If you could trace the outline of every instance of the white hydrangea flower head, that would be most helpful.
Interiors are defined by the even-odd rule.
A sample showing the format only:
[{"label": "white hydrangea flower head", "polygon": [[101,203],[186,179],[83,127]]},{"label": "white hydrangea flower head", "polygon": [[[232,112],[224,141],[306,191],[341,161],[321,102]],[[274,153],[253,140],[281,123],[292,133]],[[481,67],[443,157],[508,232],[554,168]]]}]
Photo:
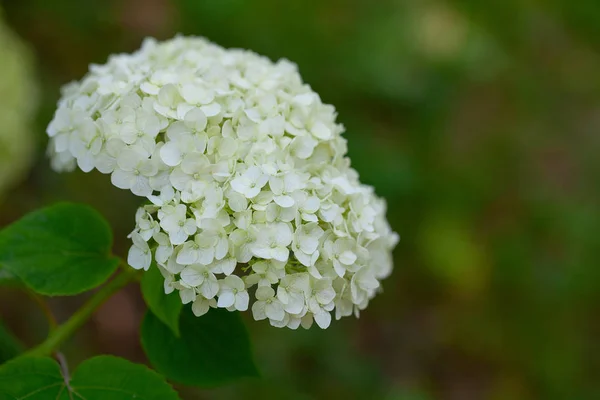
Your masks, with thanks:
[{"label": "white hydrangea flower head", "polygon": [[37,104],[37,92],[33,82],[33,62],[29,50],[16,34],[9,29],[3,22],[2,10],[0,8],[0,197],[24,176],[32,162],[34,150],[34,140],[30,124]]},{"label": "white hydrangea flower head", "polygon": [[386,202],[376,196],[371,187],[361,184],[347,157],[342,125],[337,124],[335,110],[303,83],[295,65],[283,59],[275,63],[248,50],[228,50],[197,37],[178,37],[162,43],[148,38],[138,52],[112,56],[105,65],[93,65],[84,80],[67,86],[48,130],[53,167],[60,171],[78,167],[84,171],[95,169],[110,175],[114,185],[150,200],[137,212],[128,264],[137,269],[159,268],[165,279],[165,292],[178,291],[183,303],[192,303],[192,311],[200,317],[212,307],[243,311],[250,309],[256,320],[268,319],[274,327],[310,327],[314,320],[322,329],[329,326],[333,310],[337,319],[362,310],[380,289],[380,281],[392,272],[391,252],[399,239],[385,220]]}]

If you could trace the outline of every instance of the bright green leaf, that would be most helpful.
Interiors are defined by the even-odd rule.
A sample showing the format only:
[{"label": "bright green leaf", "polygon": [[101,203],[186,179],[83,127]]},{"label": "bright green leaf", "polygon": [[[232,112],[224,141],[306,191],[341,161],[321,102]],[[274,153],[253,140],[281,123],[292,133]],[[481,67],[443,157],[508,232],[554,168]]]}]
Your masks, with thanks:
[{"label": "bright green leaf", "polygon": [[179,398],[170,385],[166,383],[163,377],[145,366],[133,363],[121,358],[110,356],[99,356],[88,360],[80,365],[73,375],[70,385],[75,393],[87,400],[103,400],[107,399],[116,400],[142,399],[153,400],[174,400]]},{"label": "bright green leaf", "polygon": [[179,319],[183,305],[179,296],[175,292],[168,295],[164,293],[164,279],[157,266],[153,264],[150,269],[144,273],[141,282],[141,290],[145,301],[152,313],[171,329],[176,336],[179,336]]},{"label": "bright green leaf", "polygon": [[258,376],[258,372],[253,360],[247,331],[237,312],[230,312],[223,309],[212,309],[203,317],[195,317],[188,307],[180,315],[180,338],[176,337],[171,330],[149,311],[147,313],[142,324],[142,345],[152,365],[169,379],[183,384],[197,386],[215,386],[238,378]]},{"label": "bright green leaf", "polygon": [[142,365],[132,363],[126,360],[111,356],[98,356],[86,361],[79,366],[67,384],[57,362],[50,358],[28,357],[18,358],[5,364],[0,367],[0,399],[21,399],[28,398],[42,400],[68,400],[72,398],[91,400],[103,400],[107,399],[116,400],[142,399],[147,400],[175,400],[179,399],[178,395],[164,379],[155,372]]},{"label": "bright green leaf", "polygon": [[58,364],[50,358],[43,358],[23,357],[8,362],[0,367],[0,398],[4,400],[21,399],[27,398],[45,400],[45,399],[68,400],[68,393],[64,393],[65,387],[65,383]]},{"label": "bright green leaf", "polygon": [[0,231],[0,262],[7,270],[20,278],[25,284],[38,293],[51,296],[60,295],[74,295],[91,289],[105,282],[118,266],[119,260],[110,254],[112,243],[112,235],[108,224],[97,211],[88,206],[76,204],[61,203],[31,213]]},{"label": "bright green leaf", "polygon": [[7,328],[0,320],[0,364],[1,364],[15,357],[24,351],[24,347],[22,344]]}]

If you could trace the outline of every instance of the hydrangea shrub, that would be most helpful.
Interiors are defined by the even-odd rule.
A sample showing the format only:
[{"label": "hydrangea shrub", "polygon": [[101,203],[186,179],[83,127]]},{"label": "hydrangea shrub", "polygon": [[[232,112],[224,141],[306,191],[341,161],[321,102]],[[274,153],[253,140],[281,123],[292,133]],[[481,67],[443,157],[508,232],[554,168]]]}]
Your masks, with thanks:
[{"label": "hydrangea shrub", "polygon": [[381,288],[380,281],[392,272],[391,252],[399,239],[385,220],[386,204],[371,187],[361,183],[346,154],[347,146],[333,106],[323,103],[318,94],[302,81],[295,65],[287,60],[273,61],[249,51],[223,48],[198,37],[179,37],[162,43],[148,38],[137,52],[111,56],[106,65],[92,65],[83,80],[65,86],[55,115],[47,130],[50,139],[49,152],[54,170],[68,171],[78,167],[86,173],[94,169],[111,176],[112,184],[148,200],[138,211],[127,263],[136,269],[158,268],[163,276],[165,293],[177,291],[184,304],[191,303],[194,314],[201,316],[212,307],[243,311],[250,309],[255,320],[268,320],[272,326],[293,328],[330,325],[332,311],[337,319],[358,313]]}]

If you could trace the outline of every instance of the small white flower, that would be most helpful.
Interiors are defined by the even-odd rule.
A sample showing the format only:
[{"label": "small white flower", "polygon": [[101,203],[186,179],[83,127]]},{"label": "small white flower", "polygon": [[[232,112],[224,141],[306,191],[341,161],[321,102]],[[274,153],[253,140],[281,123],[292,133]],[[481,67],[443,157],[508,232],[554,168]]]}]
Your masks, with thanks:
[{"label": "small white flower", "polygon": [[156,261],[161,264],[163,264],[167,262],[173,253],[173,246],[169,239],[168,235],[162,232],[158,232],[153,235],[153,238],[158,245],[155,254]]},{"label": "small white flower", "polygon": [[284,223],[274,223],[256,227],[256,241],[252,247],[253,254],[259,258],[268,259],[274,259],[283,262],[287,261],[289,256],[289,250],[287,246],[292,242],[292,232],[288,224]]},{"label": "small white flower", "polygon": [[195,236],[193,241],[186,242],[181,249],[177,257],[177,262],[181,264],[186,265],[197,263],[204,265],[210,265],[215,259],[220,260],[227,254],[228,244],[228,239],[221,227],[222,235],[216,230],[205,229],[205,230]]},{"label": "small white flower", "polygon": [[347,269],[354,264],[357,259],[356,248],[356,244],[350,239],[341,238],[334,241],[329,240],[325,243],[324,250],[327,257],[332,261],[335,271],[340,277],[344,277]]},{"label": "small white flower", "polygon": [[269,286],[260,286],[256,292],[257,301],[252,305],[252,310],[255,320],[259,321],[267,318],[274,321],[282,321],[286,315],[285,313],[283,304],[276,298],[274,290]]},{"label": "small white flower", "polygon": [[249,232],[241,229],[236,229],[229,235],[229,239],[231,244],[230,248],[234,249],[234,254],[238,262],[242,263],[246,263],[252,259],[253,255],[252,250],[252,246],[255,239]]},{"label": "small white flower", "polygon": [[299,274],[295,274],[287,275],[283,278],[281,280],[277,289],[277,297],[284,306],[285,312],[292,314],[300,314],[304,308],[306,303],[305,299],[306,295],[309,291],[309,274],[301,273]]},{"label": "small white flower", "polygon": [[301,191],[296,191],[293,196],[297,205],[298,203],[298,211],[302,220],[309,222],[318,222],[318,218],[315,214],[319,210],[321,201],[318,197],[314,195],[310,195],[305,192]]},{"label": "small white flower", "polygon": [[353,276],[351,280],[351,292],[353,301],[357,304],[362,303],[368,299],[373,291],[379,287],[379,282],[374,276],[373,272],[368,269],[363,267],[357,272]]},{"label": "small white flower", "polygon": [[155,221],[150,213],[144,208],[140,208],[136,213],[136,224],[140,235],[146,242],[152,238],[154,234],[160,232],[160,227],[157,221]]},{"label": "small white flower", "polygon": [[208,299],[212,299],[219,292],[219,283],[210,266],[196,264],[184,268],[180,275],[182,283],[194,288],[203,296]]},{"label": "small white flower", "polygon": [[249,299],[249,295],[245,289],[245,285],[242,279],[234,275],[230,275],[220,281],[220,289],[218,293],[218,301],[217,306],[223,308],[232,308],[239,311],[245,311],[248,309]]},{"label": "small white flower", "polygon": [[198,295],[195,299],[192,304],[192,310],[195,316],[199,317],[206,314],[211,307],[216,309],[217,305],[215,298],[207,299],[200,295]]},{"label": "small white flower", "polygon": [[179,165],[188,154],[203,153],[206,147],[207,139],[207,135],[196,133],[202,131],[206,125],[206,117],[200,109],[193,109],[188,112],[184,122],[175,122],[169,126],[166,135],[168,140],[164,146],[160,149],[160,157],[165,164],[172,167]]},{"label": "small white flower", "polygon": [[255,274],[251,274],[246,277],[246,284],[250,286],[257,284],[260,286],[269,286],[276,283],[285,276],[284,263],[274,260],[262,261],[257,262],[252,265],[252,270]]},{"label": "small white flower", "polygon": [[122,151],[117,158],[117,166],[111,176],[112,183],[116,186],[123,189],[129,189],[136,195],[145,197],[152,194],[152,189],[149,183],[149,177],[156,175],[158,172],[158,167],[154,161],[140,148],[134,147]]},{"label": "small white flower", "polygon": [[98,170],[104,174],[109,174],[113,172],[117,166],[117,159],[123,150],[127,149],[127,145],[121,139],[117,138],[111,138],[106,141],[98,154],[94,158],[95,166]]},{"label": "small white flower", "polygon": [[310,289],[310,293],[308,297],[307,304],[309,309],[313,314],[318,326],[325,330],[328,327],[331,321],[331,314],[329,313],[333,308],[334,304],[333,303],[336,293],[332,286],[331,281],[325,278],[317,280],[311,277]]},{"label": "small white flower", "polygon": [[274,196],[275,203],[284,208],[291,207],[295,204],[295,200],[293,196],[294,192],[298,190],[303,189],[306,185],[305,181],[300,174],[293,172],[288,172],[282,177],[273,176],[269,178],[269,184]]},{"label": "small white flower", "polygon": [[152,255],[149,247],[147,243],[140,234],[134,232],[131,236],[133,244],[129,251],[128,256],[128,264],[134,268],[139,270],[140,269],[148,270],[151,264],[152,260]]},{"label": "small white flower", "polygon": [[102,149],[104,140],[91,117],[86,119],[82,120],[77,129],[70,137],[69,150],[73,156],[77,159],[77,163],[80,169],[84,172],[89,172],[95,167],[96,158],[100,153]]},{"label": "small white flower", "polygon": [[190,235],[193,235],[197,229],[194,219],[186,217],[187,209],[182,203],[175,206],[169,205],[162,207],[158,214],[161,228],[169,235],[170,240],[173,245],[178,245],[184,243]]},{"label": "small white flower", "polygon": [[309,267],[315,265],[315,263],[320,254],[319,250],[320,240],[324,233],[323,229],[315,222],[299,226],[296,230],[294,237],[292,248],[296,257],[304,266]]},{"label": "small white flower", "polygon": [[256,197],[260,192],[261,188],[265,186],[269,179],[257,166],[251,166],[244,172],[231,181],[231,185],[232,189],[250,199]]}]

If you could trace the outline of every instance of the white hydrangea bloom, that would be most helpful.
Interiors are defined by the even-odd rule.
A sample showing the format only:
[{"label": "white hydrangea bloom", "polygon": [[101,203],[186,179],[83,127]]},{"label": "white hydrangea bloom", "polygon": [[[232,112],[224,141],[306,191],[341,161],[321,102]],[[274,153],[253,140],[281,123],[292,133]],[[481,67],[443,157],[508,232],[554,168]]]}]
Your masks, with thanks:
[{"label": "white hydrangea bloom", "polygon": [[165,279],[165,292],[178,291],[183,303],[192,303],[192,311],[200,317],[213,307],[244,311],[250,308],[256,320],[268,319],[274,327],[309,327],[314,322],[323,329],[329,326],[333,309],[338,319],[364,309],[392,269],[391,252],[399,239],[385,220],[386,203],[375,195],[372,188],[361,184],[346,155],[347,146],[333,106],[323,104],[318,95],[302,82],[295,65],[284,60],[275,63],[249,51],[224,49],[199,37],[180,37],[160,43],[148,38],[137,53],[112,56],[106,65],[93,65],[83,81],[66,86],[55,116],[48,129],[53,164],[57,170],[72,170],[77,164],[84,172],[95,168],[110,175],[114,184],[150,201],[138,211],[128,261],[133,268],[148,269],[153,258]]},{"label": "white hydrangea bloom", "polygon": [[0,198],[23,177],[33,160],[34,146],[31,123],[37,103],[37,92],[34,85],[33,64],[29,50],[15,33],[10,30],[4,23],[2,10],[0,8]]}]

